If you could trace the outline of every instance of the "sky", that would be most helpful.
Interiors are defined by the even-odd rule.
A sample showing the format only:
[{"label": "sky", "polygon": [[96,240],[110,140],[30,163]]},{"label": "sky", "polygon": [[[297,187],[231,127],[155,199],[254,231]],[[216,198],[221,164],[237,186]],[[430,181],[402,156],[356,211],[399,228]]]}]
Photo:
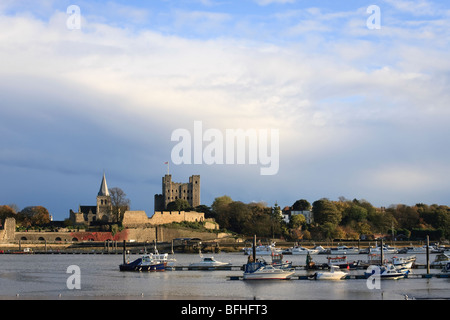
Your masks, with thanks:
[{"label": "sky", "polygon": [[[21,209],[27,206],[41,205],[47,208],[56,220],[68,218],[70,209],[77,211],[79,205],[94,205],[104,172],[109,187],[120,187],[131,200],[131,210],[145,210],[149,217],[153,214],[154,194],[161,193],[161,180],[169,164],[173,182],[186,182],[192,174],[201,174],[201,202],[210,206],[216,197],[225,195],[242,202],[263,201],[270,205],[291,206],[298,198],[312,202],[322,198],[364,199],[376,206],[420,203],[450,205],[450,6],[448,1],[426,0],[330,1],[282,0],[184,0],[112,1],[2,0],[0,9],[0,204],[15,204]],[[257,131],[258,150],[249,150],[243,163],[208,164],[206,160],[194,163],[194,147],[204,152],[212,145],[203,133],[216,133],[214,143],[229,130],[237,129]],[[177,163],[172,152],[181,141],[171,138],[179,129],[192,135],[192,163]],[[261,175],[264,166],[260,145],[264,140],[263,132],[279,131],[279,137],[269,141],[272,159],[279,160],[278,170],[271,175]],[[226,158],[225,140],[214,150]],[[200,123],[203,131],[196,138],[195,123]],[[256,164],[250,161],[252,151],[257,158]]]}]

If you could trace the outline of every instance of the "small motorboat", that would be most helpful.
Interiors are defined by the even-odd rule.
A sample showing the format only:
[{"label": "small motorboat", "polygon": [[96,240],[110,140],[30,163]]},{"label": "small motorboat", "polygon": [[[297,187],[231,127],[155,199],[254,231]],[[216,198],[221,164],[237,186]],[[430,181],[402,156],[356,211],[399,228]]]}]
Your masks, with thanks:
[{"label": "small motorboat", "polygon": [[392,259],[392,263],[396,268],[407,269],[411,269],[412,267],[412,266],[416,260],[416,256],[404,257],[400,257],[394,256]]},{"label": "small motorboat", "polygon": [[[384,264],[386,265],[378,266],[369,266],[371,267],[367,268],[371,270],[371,272],[366,272],[364,273],[366,277],[367,278],[368,278],[373,275],[378,276],[382,279],[390,279],[395,280],[403,278],[405,278],[409,272],[409,270],[407,269],[400,269],[396,268],[393,264]],[[379,272],[376,271],[378,270]]]},{"label": "small motorboat", "polygon": [[383,253],[391,253],[393,254],[398,253],[398,249],[394,247],[392,247],[388,245],[383,245],[383,247],[382,248],[380,246],[374,247],[370,247],[369,249],[369,253],[372,254],[377,254],[381,253],[381,249],[382,249],[383,249]]},{"label": "small motorboat", "polygon": [[120,265],[119,267],[120,271],[165,271],[165,269],[167,262],[162,260],[158,260],[153,257],[153,254],[144,254],[142,257],[137,259],[132,262],[126,262]]},{"label": "small motorboat", "polygon": [[344,278],[349,274],[347,273],[342,271],[341,272],[339,267],[337,266],[331,266],[330,271],[318,272],[316,272],[313,276],[314,279],[319,280],[340,280]]},{"label": "small motorboat", "polygon": [[[256,255],[258,256],[271,255],[274,253],[282,253],[282,250],[275,247],[275,242],[273,242],[269,245],[264,245],[260,244],[257,246],[255,246]],[[253,247],[249,247],[251,248],[244,248],[244,254],[247,255],[252,255],[253,253]]]},{"label": "small motorboat", "polygon": [[358,264],[356,261],[350,262],[348,261],[346,256],[339,256],[335,257],[327,257],[328,263],[328,267],[337,266],[340,268],[345,269],[343,268],[349,269],[353,269],[357,268]]},{"label": "small motorboat", "polygon": [[292,262],[283,260],[283,254],[275,254],[275,252],[272,256],[272,266],[286,270],[288,270],[292,269]]},{"label": "small motorboat", "polygon": [[290,255],[288,254],[295,255],[300,255],[315,254],[319,253],[319,250],[317,249],[309,249],[299,246],[294,246],[283,251],[283,255],[284,254]]},{"label": "small motorboat", "polygon": [[201,261],[193,263],[190,264],[189,267],[200,268],[211,268],[223,266],[227,266],[232,265],[229,263],[221,262],[214,259],[214,257],[205,257],[201,256]]},{"label": "small motorboat", "polygon": [[443,267],[449,262],[450,262],[450,257],[448,254],[442,253],[436,256],[434,261],[432,262],[431,263],[432,266]]},{"label": "small motorboat", "polygon": [[260,261],[254,262],[248,262],[245,266],[243,277],[244,280],[285,280],[289,279],[296,272],[289,270],[285,270],[265,263]]},{"label": "small motorboat", "polygon": [[355,247],[339,246],[338,247],[330,248],[330,254],[342,255],[353,254],[359,254],[359,248]]}]

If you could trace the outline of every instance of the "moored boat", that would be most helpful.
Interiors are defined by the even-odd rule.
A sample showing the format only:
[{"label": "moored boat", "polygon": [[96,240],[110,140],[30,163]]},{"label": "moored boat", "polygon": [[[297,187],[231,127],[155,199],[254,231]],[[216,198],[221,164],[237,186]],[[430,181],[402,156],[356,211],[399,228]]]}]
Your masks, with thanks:
[{"label": "moored boat", "polygon": [[319,250],[317,249],[309,249],[299,246],[295,246],[282,251],[284,252],[281,253],[288,255],[290,254],[293,255],[300,255],[315,254],[319,253]]},{"label": "moored boat", "polygon": [[356,261],[350,262],[347,260],[347,256],[338,256],[336,257],[327,257],[328,263],[328,267],[337,266],[340,268],[355,269],[358,265],[358,263]]},{"label": "moored boat", "polygon": [[346,277],[348,274],[342,271],[339,270],[341,269],[337,266],[331,266],[330,271],[326,271],[316,272],[313,277],[317,280],[340,280]]},{"label": "moored boat", "polygon": [[295,272],[293,271],[281,269],[276,267],[272,265],[264,264],[266,263],[259,261],[254,262],[248,262],[245,266],[243,277],[244,280],[285,280],[290,279]]},{"label": "moored boat", "polygon": [[403,257],[399,257],[395,256],[392,259],[392,264],[397,268],[407,269],[411,269],[413,265],[416,260],[416,256]]},{"label": "moored boat", "polygon": [[431,263],[432,266],[442,267],[446,266],[449,261],[450,263],[450,256],[447,254],[441,253],[436,256],[434,261],[432,262]]},{"label": "moored boat", "polygon": [[[261,244],[255,247],[257,256],[264,256],[271,255],[274,253],[282,253],[282,250],[275,247],[275,242],[273,242],[269,245],[261,245]],[[249,247],[251,248],[244,248],[244,254],[248,255],[252,255],[253,251],[253,247]]]},{"label": "moored boat", "polygon": [[[400,269],[402,270],[397,269],[393,264],[384,264],[386,265],[376,266],[371,266],[367,269],[372,271],[370,272],[366,271],[364,274],[367,278],[373,275],[379,276],[381,280],[382,279],[386,279],[384,280],[390,279],[395,280],[403,278],[405,278],[409,272],[409,270]],[[375,272],[378,270],[380,272]]]},{"label": "moored boat", "polygon": [[[394,253],[392,254],[398,253],[398,249],[394,247],[392,247],[388,245],[383,245],[382,250],[383,248],[383,253]],[[371,247],[369,248],[369,252],[370,254],[374,254],[381,253],[381,247],[379,246],[375,247]]]},{"label": "moored boat", "polygon": [[227,266],[231,265],[230,263],[222,262],[215,260],[214,257],[201,257],[201,261],[193,263],[190,264],[189,267],[204,268],[216,267]]},{"label": "moored boat", "polygon": [[120,265],[119,267],[120,271],[165,271],[165,269],[167,262],[162,261],[154,259],[152,254],[144,254],[142,257],[128,263],[126,262]]},{"label": "moored boat", "polygon": [[330,254],[342,255],[355,254],[359,254],[359,248],[355,247],[339,246],[338,247],[334,247],[329,249],[330,250]]}]

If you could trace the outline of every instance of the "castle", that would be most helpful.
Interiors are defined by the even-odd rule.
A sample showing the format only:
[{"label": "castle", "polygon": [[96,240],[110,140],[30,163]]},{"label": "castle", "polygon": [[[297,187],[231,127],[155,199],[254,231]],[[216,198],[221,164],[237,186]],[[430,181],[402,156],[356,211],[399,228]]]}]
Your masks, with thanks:
[{"label": "castle", "polygon": [[103,176],[98,194],[97,195],[97,202],[96,206],[92,206],[80,205],[78,212],[74,212],[70,209],[70,220],[75,224],[90,224],[93,222],[99,221],[107,223],[113,222],[112,211],[111,197],[107,186],[105,174]]},{"label": "castle", "polygon": [[[205,222],[204,213],[192,211],[183,211],[171,212],[166,210],[169,203],[178,199],[183,199],[188,201],[189,205],[194,208],[200,205],[200,175],[194,175],[189,178],[189,183],[178,183],[172,182],[172,176],[168,174],[162,178],[162,194],[155,194],[155,211],[152,217],[148,218],[145,211],[134,211],[126,210],[123,216],[122,225],[126,227],[143,227],[147,225],[157,225],[174,222],[190,221],[193,222]],[[78,212],[70,211],[70,221],[75,225],[90,225],[98,221],[106,223],[117,222],[113,219],[111,197],[107,186],[105,174],[103,174],[100,189],[97,195],[97,206],[92,206],[80,205]]]},{"label": "castle", "polygon": [[178,199],[182,199],[188,201],[189,205],[194,208],[200,205],[200,175],[192,175],[189,179],[189,183],[182,183],[172,182],[172,177],[170,174],[166,174],[162,179],[162,194],[155,194],[154,200],[154,204],[155,212],[167,210],[167,205],[172,202]]}]

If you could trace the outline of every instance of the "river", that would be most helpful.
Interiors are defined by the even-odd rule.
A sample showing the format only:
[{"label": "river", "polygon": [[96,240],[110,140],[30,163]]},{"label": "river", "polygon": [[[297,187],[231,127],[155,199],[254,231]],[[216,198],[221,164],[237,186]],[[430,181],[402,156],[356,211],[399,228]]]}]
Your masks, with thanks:
[{"label": "river", "polygon": [[[244,300],[333,300],[340,299],[388,300],[419,299],[450,299],[450,278],[382,280],[380,289],[369,289],[366,280],[358,279],[335,281],[296,280],[280,281],[253,281],[229,280],[230,276],[242,275],[242,271],[172,271],[143,273],[137,272],[120,272],[118,267],[122,260],[122,255],[70,255],[64,254],[32,255],[14,255],[0,254],[0,299],[156,299],[173,299],[206,300],[210,299],[231,300],[239,299]],[[213,255],[218,261],[231,262],[234,266],[243,265],[248,257],[240,253],[222,253]],[[70,289],[67,284],[68,280],[73,274],[67,272],[69,266],[79,266],[79,279],[80,289]],[[175,254],[176,264],[186,266],[201,259],[196,254]],[[296,265],[305,264],[305,256],[285,256],[285,260],[293,261]],[[326,255],[314,255],[314,260],[318,263],[326,262]],[[367,255],[349,255],[349,260],[365,259]],[[425,254],[417,254],[417,263],[425,263]],[[424,269],[413,269],[412,273],[425,273]],[[307,271],[297,270],[295,275],[306,275]],[[351,270],[350,274],[362,274],[363,270]],[[441,269],[432,269],[430,273],[439,273]],[[432,262],[435,255],[431,255]]]}]

